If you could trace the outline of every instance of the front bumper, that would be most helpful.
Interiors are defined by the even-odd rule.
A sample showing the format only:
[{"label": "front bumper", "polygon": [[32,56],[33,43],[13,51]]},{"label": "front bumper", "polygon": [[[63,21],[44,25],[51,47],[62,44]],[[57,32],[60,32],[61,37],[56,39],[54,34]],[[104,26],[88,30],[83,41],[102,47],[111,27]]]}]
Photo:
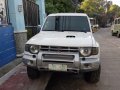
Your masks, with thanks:
[{"label": "front bumper", "polygon": [[[77,72],[84,71],[82,72],[87,71],[85,72],[89,71],[92,71],[98,69],[100,65],[99,55],[96,55],[84,58],[85,57],[81,57],[80,58],[79,53],[65,53],[61,52],[63,53],[47,52],[41,52],[38,54],[30,54],[29,52],[25,52],[23,58],[23,62],[28,66],[36,68],[40,70],[47,71],[53,71],[51,70],[49,69],[49,65],[65,65],[67,66],[67,70],[64,72],[74,72],[79,73]],[[52,55],[54,56],[51,58],[47,58],[43,57],[43,54]],[[62,57],[62,59],[57,58],[57,59],[54,58],[58,56],[55,55],[61,55]],[[60,71],[61,70],[57,70],[55,71]],[[73,57],[73,58],[71,57],[72,55]],[[70,60],[67,59],[69,58]],[[54,71],[56,70],[52,70]],[[67,56],[64,56],[65,55]]]}]

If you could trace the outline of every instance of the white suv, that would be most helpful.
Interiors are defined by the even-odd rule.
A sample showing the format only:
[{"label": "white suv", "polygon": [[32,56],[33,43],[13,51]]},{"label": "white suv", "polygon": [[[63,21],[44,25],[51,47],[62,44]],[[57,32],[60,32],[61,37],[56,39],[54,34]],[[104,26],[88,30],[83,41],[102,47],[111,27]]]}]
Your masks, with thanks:
[{"label": "white suv", "polygon": [[41,29],[40,33],[35,36],[28,41],[25,46],[25,50],[23,58],[23,62],[27,65],[27,72],[28,76],[30,79],[34,79],[38,77],[40,73],[39,71],[52,71],[69,72],[78,73],[83,72],[84,76],[86,81],[93,83],[97,83],[99,81],[100,75],[100,50],[99,45],[95,40],[92,34],[92,31],[89,19],[87,15],[86,14],[78,13],[59,13],[57,14],[51,14],[47,17],[45,22]]}]

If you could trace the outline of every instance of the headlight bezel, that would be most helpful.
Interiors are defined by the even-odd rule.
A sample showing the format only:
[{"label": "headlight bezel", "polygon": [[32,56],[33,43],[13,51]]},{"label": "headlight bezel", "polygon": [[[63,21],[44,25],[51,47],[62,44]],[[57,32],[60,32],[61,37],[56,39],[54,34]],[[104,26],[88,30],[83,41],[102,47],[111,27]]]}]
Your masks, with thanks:
[{"label": "headlight bezel", "polygon": [[[40,46],[39,45],[35,45],[31,44],[30,46],[30,44],[26,44],[25,47],[25,51],[30,52],[32,54],[38,54],[40,50]],[[35,51],[35,52],[31,50],[33,47],[34,49],[37,48],[36,50],[38,51]]]},{"label": "headlight bezel", "polygon": [[[81,47],[79,50],[81,58],[82,57],[88,57],[94,55],[98,55],[99,51],[99,47]],[[89,51],[87,52],[89,53],[85,55],[85,52],[84,55],[82,51],[81,53],[81,49],[88,49]]]},{"label": "headlight bezel", "polygon": [[99,47],[92,47],[92,51],[91,55],[98,55],[99,53]]},{"label": "headlight bezel", "polygon": [[[98,55],[99,51],[99,47],[80,47],[79,50],[80,56],[83,57],[88,57],[92,55]],[[38,54],[40,50],[40,46],[39,45],[27,44],[25,46],[25,51],[29,52],[33,54]],[[83,55],[80,50],[82,49],[87,49],[91,50],[88,55]],[[34,46],[38,48],[37,50],[39,51],[36,52],[31,52],[30,47],[33,46]]]}]

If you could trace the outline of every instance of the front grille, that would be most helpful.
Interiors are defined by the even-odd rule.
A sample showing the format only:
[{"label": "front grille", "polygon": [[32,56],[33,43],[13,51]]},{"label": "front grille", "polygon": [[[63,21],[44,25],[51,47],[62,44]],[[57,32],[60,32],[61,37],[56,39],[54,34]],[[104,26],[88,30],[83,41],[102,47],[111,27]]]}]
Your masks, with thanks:
[{"label": "front grille", "polygon": [[43,55],[43,59],[52,59],[50,60],[54,59],[67,60],[73,60],[74,59],[74,55],[65,55],[53,54],[43,54],[42,57]]},{"label": "front grille", "polygon": [[79,48],[77,47],[69,47],[57,46],[41,46],[40,51],[48,51],[61,52],[79,52]]}]

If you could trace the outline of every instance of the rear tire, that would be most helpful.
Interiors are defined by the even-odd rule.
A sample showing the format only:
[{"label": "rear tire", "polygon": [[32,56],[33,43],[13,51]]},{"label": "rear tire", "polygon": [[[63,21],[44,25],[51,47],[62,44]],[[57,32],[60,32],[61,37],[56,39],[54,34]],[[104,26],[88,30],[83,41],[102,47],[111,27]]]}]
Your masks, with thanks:
[{"label": "rear tire", "polygon": [[31,67],[28,67],[27,65],[27,74],[30,80],[31,78],[33,80],[38,78],[39,76],[39,71],[38,70]]},{"label": "rear tire", "polygon": [[120,38],[120,33],[119,34],[118,32],[117,37]]},{"label": "rear tire", "polygon": [[84,77],[85,81],[87,81],[89,83],[96,83],[100,80],[100,76],[101,68],[100,66],[99,69],[94,71],[86,72],[84,73]]},{"label": "rear tire", "polygon": [[115,34],[112,30],[111,34],[112,32],[112,36],[115,36]]}]

